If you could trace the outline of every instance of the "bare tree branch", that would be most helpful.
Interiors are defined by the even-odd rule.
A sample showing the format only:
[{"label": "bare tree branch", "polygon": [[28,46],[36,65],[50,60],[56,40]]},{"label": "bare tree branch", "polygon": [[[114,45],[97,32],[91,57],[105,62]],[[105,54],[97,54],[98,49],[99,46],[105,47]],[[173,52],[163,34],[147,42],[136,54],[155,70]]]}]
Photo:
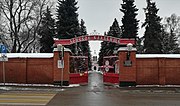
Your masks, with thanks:
[{"label": "bare tree branch", "polygon": [[1,9],[5,19],[7,23],[5,25],[6,28],[9,33],[6,34],[7,37],[8,35],[12,42],[11,44],[12,46],[12,52],[23,52],[27,51],[28,47],[36,40],[37,36],[37,32],[42,18],[42,14],[46,5],[48,5],[48,2],[51,0],[1,0],[0,3],[0,9]]}]

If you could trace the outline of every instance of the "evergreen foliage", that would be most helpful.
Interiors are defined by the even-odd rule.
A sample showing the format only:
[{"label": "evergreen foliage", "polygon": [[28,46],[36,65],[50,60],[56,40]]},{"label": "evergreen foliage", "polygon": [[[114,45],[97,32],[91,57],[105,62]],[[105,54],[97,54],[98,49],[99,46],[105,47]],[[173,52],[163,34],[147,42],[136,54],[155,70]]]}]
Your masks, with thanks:
[{"label": "evergreen foliage", "polygon": [[122,23],[123,25],[121,26],[122,32],[122,38],[132,38],[136,39],[138,31],[138,24],[139,20],[136,19],[137,13],[136,13],[138,10],[134,4],[134,0],[123,0],[123,4],[121,4],[122,8],[121,10],[120,8],[121,13],[122,11],[124,15],[122,19]]},{"label": "evergreen foliage", "polygon": [[[104,65],[103,60],[104,60],[103,57],[106,56],[107,56],[107,52],[109,48],[108,43],[107,41],[103,41],[102,43],[101,41],[101,48],[99,54],[98,62],[99,66],[100,66]],[[107,36],[106,34],[105,36]]]},{"label": "evergreen foliage", "polygon": [[41,46],[40,51],[42,53],[49,53],[53,52],[53,48],[52,47],[54,43],[53,37],[55,36],[55,27],[54,29],[55,25],[55,21],[52,17],[52,15],[50,10],[47,6],[46,12],[45,12],[43,17],[42,20],[41,25],[39,29],[38,34],[41,36],[40,41]]},{"label": "evergreen foliage", "polygon": [[144,42],[144,53],[159,54],[163,53],[162,50],[162,42],[161,44],[162,38],[162,26],[160,22],[161,22],[161,19],[157,14],[159,10],[160,9],[157,9],[155,2],[150,1],[152,0],[147,0],[147,7],[144,9],[145,11],[146,18],[144,23],[143,23],[142,27],[145,27]]},{"label": "evergreen foliage", "polygon": [[[56,21],[57,29],[57,37],[60,39],[68,39],[76,37],[80,35],[80,31],[78,17],[78,12],[77,14],[78,7],[76,6],[78,2],[75,1],[77,0],[58,0],[57,13],[57,23]],[[70,48],[73,53],[75,53],[76,52],[75,47],[77,45],[73,44],[75,45],[67,46],[66,47]]]},{"label": "evergreen foliage", "polygon": [[[84,56],[88,56],[88,68],[90,69],[92,65],[91,60],[91,53],[89,43],[88,41],[80,43],[82,44],[82,51]],[[84,20],[82,18],[81,20],[80,27],[81,35],[87,35],[87,31]]]},{"label": "evergreen foliage", "polygon": [[139,38],[141,37],[137,37],[136,40],[136,44],[137,54],[139,54],[143,53],[143,47],[142,40],[143,42],[143,37]]},{"label": "evergreen foliage", "polygon": [[[103,64],[103,57],[106,56],[110,56],[114,55],[114,52],[118,50],[119,46],[119,45],[114,43],[103,41],[101,44],[101,49],[100,50],[98,62],[101,67]],[[119,25],[119,24],[116,18],[115,18],[113,23],[111,27],[110,28],[110,29],[107,34],[107,35],[104,36],[110,36],[120,38],[121,37],[121,33],[122,33],[120,28]]]},{"label": "evergreen foliage", "polygon": [[[121,30],[119,26],[119,24],[116,18],[115,18],[113,23],[111,27],[110,28],[109,33],[108,31],[108,36],[110,36],[120,38],[121,36]],[[106,55],[110,56],[114,54],[114,51],[118,50],[119,46],[119,45],[114,43],[108,42],[108,51]]]}]

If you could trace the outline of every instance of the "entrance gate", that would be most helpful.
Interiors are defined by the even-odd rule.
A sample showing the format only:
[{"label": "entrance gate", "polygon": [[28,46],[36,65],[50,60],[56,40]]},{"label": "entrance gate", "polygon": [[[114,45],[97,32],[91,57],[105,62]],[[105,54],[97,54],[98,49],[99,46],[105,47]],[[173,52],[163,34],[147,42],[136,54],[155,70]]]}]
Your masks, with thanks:
[{"label": "entrance gate", "polygon": [[[79,69],[77,68],[79,61],[78,63],[77,59],[81,59],[81,61],[84,61],[86,66],[88,65],[88,57],[86,56],[70,56],[70,59],[71,63],[70,61],[71,66],[75,66],[74,67],[70,69],[70,76],[69,75],[70,78],[69,83],[71,84],[88,83],[88,67],[84,67],[84,69]],[[71,70],[73,70],[73,72],[72,74]],[[82,70],[84,71],[86,72],[82,72]]]},{"label": "entrance gate", "polygon": [[119,83],[119,69],[118,60],[118,56],[105,56],[104,58],[103,56],[103,61],[104,65],[102,67],[101,65],[101,70],[103,70],[103,82],[106,83],[111,83],[115,84]]},{"label": "entrance gate", "polygon": [[[85,36],[82,36],[70,39],[66,39],[56,40],[55,41],[56,46],[58,44],[65,45],[63,46],[74,44],[80,42],[88,41],[90,40],[94,40],[105,41],[115,43],[121,45],[126,45],[130,43],[133,44],[135,44],[135,40],[133,39],[125,39],[117,38],[109,36],[97,35],[89,35]],[[88,72],[84,73],[70,73],[69,76],[69,82],[70,84],[81,83],[88,83]],[[103,81],[107,83],[118,83],[120,82],[119,75],[120,77],[119,73],[119,69],[117,69],[117,73],[104,73],[103,76],[104,77]],[[121,66],[117,63],[117,64],[119,67]]]}]

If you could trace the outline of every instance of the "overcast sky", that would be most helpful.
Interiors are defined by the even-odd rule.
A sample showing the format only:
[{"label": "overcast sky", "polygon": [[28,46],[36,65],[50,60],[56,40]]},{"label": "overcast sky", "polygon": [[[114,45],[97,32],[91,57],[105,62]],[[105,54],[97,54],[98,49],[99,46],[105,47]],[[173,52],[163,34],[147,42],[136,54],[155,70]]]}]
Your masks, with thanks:
[{"label": "overcast sky", "polygon": [[[107,32],[112,24],[114,20],[114,18],[117,18],[118,21],[120,26],[122,25],[121,22],[121,20],[123,16],[122,11],[121,13],[119,9],[121,8],[122,0],[77,0],[79,9],[78,10],[79,15],[79,19],[83,19],[87,28],[88,33],[92,33],[94,29],[95,30],[101,34],[104,34],[105,30]],[[180,16],[180,0],[152,0],[156,2],[157,8],[159,8],[160,9],[158,13],[158,15],[162,17],[163,18],[169,16],[173,13],[178,14],[176,15]],[[143,7],[144,9],[146,6],[146,0],[135,0],[135,4],[138,9],[139,9],[137,19],[140,20],[139,25],[139,36],[143,36],[144,32],[144,30],[140,27],[142,22],[144,22],[145,18]],[[99,51],[100,47],[100,42],[96,41],[91,41],[90,43],[91,51],[94,52],[94,50]]]}]

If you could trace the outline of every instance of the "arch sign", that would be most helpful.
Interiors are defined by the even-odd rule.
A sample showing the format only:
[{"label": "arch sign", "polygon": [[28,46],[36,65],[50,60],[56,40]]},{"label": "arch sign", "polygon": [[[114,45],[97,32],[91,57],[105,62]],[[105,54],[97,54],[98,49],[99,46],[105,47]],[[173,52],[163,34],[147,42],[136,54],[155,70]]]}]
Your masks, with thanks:
[{"label": "arch sign", "polygon": [[80,42],[92,40],[106,41],[114,43],[121,45],[125,45],[129,43],[134,44],[135,44],[135,39],[125,39],[108,36],[100,35],[84,35],[86,36],[81,36],[74,38],[69,39],[65,39],[55,40],[55,44],[68,45],[74,44]]}]

